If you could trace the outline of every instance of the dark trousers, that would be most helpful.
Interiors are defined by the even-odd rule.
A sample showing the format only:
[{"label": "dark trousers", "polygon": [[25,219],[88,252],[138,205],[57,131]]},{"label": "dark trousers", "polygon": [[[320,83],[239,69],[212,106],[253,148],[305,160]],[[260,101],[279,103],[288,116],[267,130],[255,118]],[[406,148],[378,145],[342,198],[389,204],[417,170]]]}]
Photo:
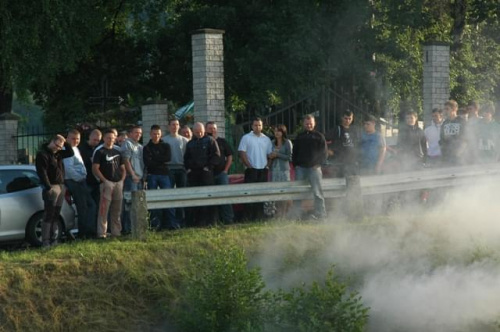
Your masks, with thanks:
[{"label": "dark trousers", "polygon": [[65,184],[72,196],[76,206],[78,218],[78,236],[81,238],[89,237],[95,235],[97,222],[96,213],[97,208],[85,180],[81,181],[76,181],[68,179],[69,180],[65,180]]},{"label": "dark trousers", "polygon": [[[188,224],[195,226],[205,226],[213,222],[214,218],[214,206],[204,206],[202,207],[195,207],[188,209],[191,211],[192,219],[188,221]],[[188,182],[188,186],[190,187],[205,186],[214,184],[214,177],[212,171],[198,170],[193,170],[187,174]]]},{"label": "dark trousers", "polygon": [[[218,206],[219,218],[225,224],[232,224],[234,220],[234,215],[233,208],[231,204],[225,204],[227,205],[222,205]],[[228,174],[224,172],[222,172],[217,175],[214,178],[215,185],[228,185],[229,181]]]},{"label": "dark trousers", "polygon": [[[268,168],[263,169],[247,168],[245,171],[245,175],[244,179],[245,183],[249,183],[268,182]],[[263,203],[249,203],[251,204],[246,204],[244,209],[245,213],[244,219],[250,220],[250,221],[262,219],[264,218],[264,210]]]},{"label": "dark trousers", "polygon": [[[185,169],[181,168],[183,169],[170,169],[169,171],[169,175],[171,188],[180,188],[187,187],[187,177]],[[180,224],[181,226],[185,226],[186,221],[185,210],[184,208],[176,208],[175,210],[175,214],[176,218]]]}]

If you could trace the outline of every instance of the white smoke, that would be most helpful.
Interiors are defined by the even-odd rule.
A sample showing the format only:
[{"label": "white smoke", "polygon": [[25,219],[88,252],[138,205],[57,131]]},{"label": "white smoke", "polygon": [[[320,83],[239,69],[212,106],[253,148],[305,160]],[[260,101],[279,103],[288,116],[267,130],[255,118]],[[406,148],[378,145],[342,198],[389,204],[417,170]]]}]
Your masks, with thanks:
[{"label": "white smoke", "polygon": [[[336,270],[342,274],[352,276],[365,305],[370,307],[369,331],[492,331],[500,319],[500,206],[500,192],[496,190],[462,188],[453,194],[448,194],[441,204],[431,209],[408,209],[385,219],[369,223],[340,225],[335,217],[326,225],[313,234],[310,228],[301,235],[292,230],[279,228],[280,234],[272,236],[272,242],[265,246],[259,264],[267,284],[271,287],[288,287],[305,281],[318,280],[332,264],[336,264]],[[431,194],[429,200],[437,199]]]}]

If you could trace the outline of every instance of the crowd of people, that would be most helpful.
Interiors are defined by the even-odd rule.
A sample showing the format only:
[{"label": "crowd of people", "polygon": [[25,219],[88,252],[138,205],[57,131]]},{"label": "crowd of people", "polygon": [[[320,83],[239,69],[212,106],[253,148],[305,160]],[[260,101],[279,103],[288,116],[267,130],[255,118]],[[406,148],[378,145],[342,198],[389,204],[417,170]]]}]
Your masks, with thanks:
[{"label": "crowd of people", "polygon": [[404,122],[400,125],[396,145],[388,148],[383,134],[376,130],[377,119],[370,115],[364,117],[361,130],[352,125],[354,117],[352,111],[344,111],[340,124],[331,132],[326,134],[329,148],[329,163],[332,167],[334,176],[342,176],[358,174],[365,175],[417,170],[424,167],[457,166],[495,162],[499,160],[500,129],[494,118],[496,108],[491,103],[484,105],[480,108],[476,101],[471,101],[466,107],[460,108],[457,102],[449,99],[444,105],[443,109],[437,108],[432,110],[432,122],[423,129],[418,126],[418,113],[410,111],[404,115]]},{"label": "crowd of people", "polygon": [[[38,152],[36,159],[36,167],[42,183],[45,214],[42,226],[42,240],[44,246],[56,245],[57,220],[66,188],[72,194],[78,214],[78,238],[104,238],[125,235],[131,233],[130,200],[124,196],[124,192],[229,184],[228,172],[233,162],[233,150],[226,140],[219,136],[216,122],[195,123],[192,129],[187,126],[181,127],[177,118],[168,121],[168,135],[163,135],[160,125],[150,127],[149,141],[141,145],[142,131],[141,126],[133,126],[126,132],[119,133],[114,129],[91,131],[86,141],[80,142],[81,134],[75,129],[68,132],[66,138],[58,134]],[[306,114],[302,122],[302,130],[293,141],[289,139],[286,126],[281,124],[274,127],[270,137],[263,133],[263,119],[255,118],[252,122],[252,130],[241,138],[238,148],[239,158],[245,168],[244,183],[306,180],[311,186],[314,204],[310,218],[319,220],[327,217],[321,182],[324,169],[329,169],[330,176],[343,177],[353,175],[379,174],[395,170],[404,171],[415,170],[425,165],[461,165],[479,162],[493,162],[498,160],[499,129],[494,119],[495,108],[488,104],[480,109],[477,102],[470,102],[465,112],[459,112],[458,104],[452,99],[444,104],[444,111],[435,108],[432,113],[432,123],[423,130],[418,125],[418,115],[414,112],[405,113],[405,123],[401,125],[396,146],[390,149],[395,161],[389,167],[386,162],[387,149],[384,135],[377,130],[377,119],[370,115],[363,117],[362,130],[353,125],[354,113],[348,110],[343,113],[339,125],[325,135],[317,131],[315,117]],[[214,207],[175,208],[150,211],[150,224],[153,229],[160,230],[194,226],[205,226],[219,222],[230,224],[236,220],[232,205]],[[293,202],[273,202],[245,204],[243,220],[256,220],[270,216],[303,218],[301,201]]]}]

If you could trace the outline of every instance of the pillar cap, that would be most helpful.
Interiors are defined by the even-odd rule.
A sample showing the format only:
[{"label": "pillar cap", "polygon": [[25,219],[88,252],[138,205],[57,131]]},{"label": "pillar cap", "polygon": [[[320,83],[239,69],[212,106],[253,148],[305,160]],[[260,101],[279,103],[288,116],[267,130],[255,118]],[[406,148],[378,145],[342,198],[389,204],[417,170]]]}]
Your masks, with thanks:
[{"label": "pillar cap", "polygon": [[6,113],[4,113],[0,114],[0,120],[19,120],[22,118],[18,115],[14,113],[8,112]]},{"label": "pillar cap", "polygon": [[224,34],[226,30],[208,28],[203,28],[205,29],[198,29],[191,32],[192,35],[201,34]]},{"label": "pillar cap", "polygon": [[423,46],[450,46],[451,44],[452,43],[440,41],[427,41],[422,43]]},{"label": "pillar cap", "polygon": [[162,99],[158,100],[147,100],[143,102],[142,101],[142,105],[146,105],[163,104],[168,104],[168,100],[166,99]]}]

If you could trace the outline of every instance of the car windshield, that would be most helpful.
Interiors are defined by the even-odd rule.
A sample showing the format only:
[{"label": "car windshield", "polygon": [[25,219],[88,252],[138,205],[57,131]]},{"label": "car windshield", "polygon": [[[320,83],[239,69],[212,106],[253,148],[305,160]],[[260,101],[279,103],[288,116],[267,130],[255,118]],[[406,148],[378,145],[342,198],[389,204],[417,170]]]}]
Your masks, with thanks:
[{"label": "car windshield", "polygon": [[16,170],[13,169],[9,170],[0,170],[0,194],[4,194],[9,193],[20,191],[32,188],[39,186],[40,182],[36,172],[28,170]]}]

